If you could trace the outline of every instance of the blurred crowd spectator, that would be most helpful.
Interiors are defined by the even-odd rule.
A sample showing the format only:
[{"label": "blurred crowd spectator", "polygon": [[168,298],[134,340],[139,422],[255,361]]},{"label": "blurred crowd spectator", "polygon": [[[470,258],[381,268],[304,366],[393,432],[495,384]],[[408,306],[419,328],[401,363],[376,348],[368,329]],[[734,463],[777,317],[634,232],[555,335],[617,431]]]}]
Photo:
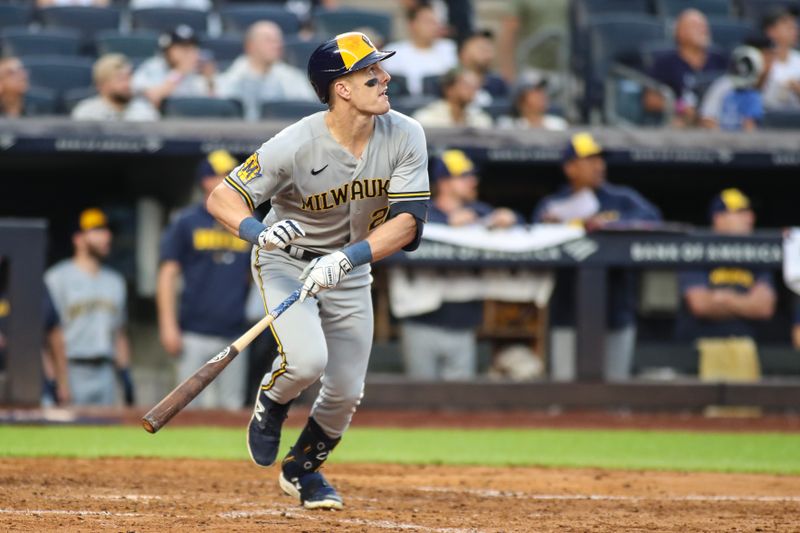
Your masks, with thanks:
[{"label": "blurred crowd spectator", "polygon": [[25,96],[29,88],[29,83],[28,74],[22,62],[16,57],[11,56],[0,59],[0,115],[10,118],[14,118],[24,116],[26,109]]},{"label": "blurred crowd spectator", "polygon": [[135,94],[147,97],[154,106],[159,107],[167,97],[195,97],[214,96],[214,87],[215,67],[210,58],[201,55],[198,38],[190,26],[180,25],[172,31],[161,36],[159,43],[161,54],[148,59],[137,68],[133,76],[132,85]]},{"label": "blurred crowd spectator", "polygon": [[480,80],[474,72],[460,68],[453,68],[440,79],[442,97],[419,109],[413,116],[417,120],[424,126],[435,127],[455,127],[464,126],[480,128],[488,128],[492,126],[492,118],[474,103],[480,86]]},{"label": "blurred crowd spectator", "polygon": [[440,21],[430,4],[421,1],[418,5],[409,9],[407,13],[408,32],[409,40],[387,43],[386,49],[396,51],[396,55],[386,61],[384,66],[391,75],[402,75],[406,79],[408,90],[411,95],[419,95],[423,93],[423,81],[425,77],[441,75],[458,64],[456,43],[449,39],[442,38],[443,28]]},{"label": "blurred crowd spectator", "polygon": [[123,54],[107,54],[98,59],[93,68],[93,77],[98,96],[88,98],[78,103],[71,113],[71,117],[76,120],[115,121],[119,120],[132,121],[154,121],[159,119],[159,113],[150,102],[143,98],[135,98],[131,87],[132,66]]},{"label": "blurred crowd spectator", "polygon": [[481,88],[476,98],[476,102],[482,106],[491,104],[493,100],[502,99],[508,96],[508,86],[504,79],[493,71],[493,67],[496,57],[496,52],[493,32],[486,30],[482,30],[468,36],[459,43],[458,50],[459,63],[461,67],[472,72],[477,75],[479,84]]},{"label": "blurred crowd spectator", "polygon": [[[673,126],[681,127],[697,125],[698,119],[698,108],[704,91],[714,79],[722,74],[726,69],[727,59],[723,54],[711,47],[712,41],[708,21],[704,14],[696,9],[687,9],[680,14],[675,24],[674,38],[676,49],[660,55],[655,59],[649,73],[651,77],[670,88],[675,95],[675,105]],[[652,89],[645,92],[645,109],[650,112],[663,113],[666,103],[662,95]]]},{"label": "blurred crowd spectator", "polygon": [[793,110],[800,109],[800,52],[796,49],[798,45],[798,22],[796,14],[782,7],[777,7],[769,12],[763,23],[763,30],[775,45],[773,59],[763,92],[764,96],[764,104],[767,109],[780,110]]},{"label": "blurred crowd spectator", "polygon": [[262,21],[254,24],[248,29],[244,42],[245,54],[237,58],[229,68],[217,78],[218,93],[220,97],[236,99],[243,104],[245,120],[257,121],[261,115],[261,106],[267,102],[290,100],[316,101],[317,97],[309,83],[305,72],[283,62],[283,37],[279,25],[269,21]]},{"label": "blurred crowd spectator", "polygon": [[732,52],[728,73],[717,79],[711,86],[704,97],[700,113],[702,127],[714,129],[718,128],[729,131],[752,131],[760,127],[764,117],[764,110],[762,89],[771,69],[773,53],[773,42],[766,37],[757,37],[749,40],[746,45],[738,47]]},{"label": "blurred crowd spectator", "polygon": [[548,82],[546,78],[537,74],[529,74],[515,86],[512,102],[513,106],[511,116],[501,116],[498,123],[501,127],[510,128],[533,129],[541,129],[553,131],[562,131],[567,129],[569,125],[565,119],[557,115],[550,113],[550,100],[548,92]]}]

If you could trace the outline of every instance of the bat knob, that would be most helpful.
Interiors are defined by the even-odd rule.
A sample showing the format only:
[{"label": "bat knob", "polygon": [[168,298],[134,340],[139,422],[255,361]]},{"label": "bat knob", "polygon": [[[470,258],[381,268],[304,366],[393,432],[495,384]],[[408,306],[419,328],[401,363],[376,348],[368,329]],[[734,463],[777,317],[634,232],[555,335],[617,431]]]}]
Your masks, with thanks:
[{"label": "bat knob", "polygon": [[157,429],[152,423],[145,418],[143,418],[142,421],[142,425],[144,429],[148,432],[152,434],[156,433]]}]

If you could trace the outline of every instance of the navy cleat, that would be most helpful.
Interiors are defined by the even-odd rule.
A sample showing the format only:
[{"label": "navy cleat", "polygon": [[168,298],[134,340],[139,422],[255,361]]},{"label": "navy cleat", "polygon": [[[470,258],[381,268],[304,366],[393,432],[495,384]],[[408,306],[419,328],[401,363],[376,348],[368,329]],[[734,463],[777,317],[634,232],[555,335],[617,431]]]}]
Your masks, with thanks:
[{"label": "navy cleat", "polygon": [[268,398],[263,390],[259,390],[255,404],[254,410],[248,426],[247,445],[250,456],[254,463],[263,467],[268,467],[274,464],[276,460],[280,442],[282,425],[287,417],[290,404],[279,404]]},{"label": "navy cleat", "polygon": [[342,509],[344,505],[340,496],[319,471],[322,465],[339,442],[340,438],[329,438],[313,418],[309,417],[307,424],[299,436],[297,441],[283,461],[279,481],[281,489],[287,494],[297,499],[306,509]]},{"label": "navy cleat", "polygon": [[282,490],[287,494],[297,499],[306,509],[318,509],[339,510],[343,509],[344,505],[342,499],[333,486],[331,486],[320,472],[311,472],[299,477],[288,479],[282,470],[279,479],[279,483]]}]

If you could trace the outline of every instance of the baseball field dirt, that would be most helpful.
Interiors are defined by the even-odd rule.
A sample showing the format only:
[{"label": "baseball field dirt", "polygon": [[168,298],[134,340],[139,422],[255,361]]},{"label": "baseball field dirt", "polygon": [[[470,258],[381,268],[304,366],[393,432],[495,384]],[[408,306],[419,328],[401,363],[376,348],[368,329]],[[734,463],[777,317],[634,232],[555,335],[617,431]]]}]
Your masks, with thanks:
[{"label": "baseball field dirt", "polygon": [[794,476],[589,470],[585,469],[504,468],[333,464],[324,470],[346,498],[346,509],[339,512],[306,512],[276,487],[277,468],[261,469],[242,461],[169,460],[161,459],[49,459],[8,458],[0,461],[0,531],[259,531],[284,532],[375,531],[461,532],[478,531],[590,531],[594,532],[653,531],[707,532],[712,531],[781,532],[800,531],[800,478]]}]

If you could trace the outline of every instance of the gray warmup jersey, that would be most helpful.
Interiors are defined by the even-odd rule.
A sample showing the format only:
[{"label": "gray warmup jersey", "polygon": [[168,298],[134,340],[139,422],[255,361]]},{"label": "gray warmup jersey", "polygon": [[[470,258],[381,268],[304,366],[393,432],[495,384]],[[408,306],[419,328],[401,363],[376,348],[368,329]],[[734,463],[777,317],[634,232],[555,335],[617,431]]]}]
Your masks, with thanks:
[{"label": "gray warmup jersey", "polygon": [[297,220],[306,232],[306,236],[293,242],[297,247],[320,253],[331,253],[350,243],[365,239],[368,233],[386,220],[390,205],[403,202],[427,201],[430,197],[427,167],[427,145],[422,127],[415,120],[394,111],[375,117],[375,129],[360,161],[333,139],[325,123],[325,111],[312,115],[288,127],[261,146],[257,152],[230,173],[225,182],[241,194],[251,209],[270,199],[272,208],[263,221],[267,226],[286,218]]},{"label": "gray warmup jersey", "polygon": [[80,270],[72,259],[65,259],[52,267],[45,273],[45,280],[64,330],[67,357],[71,359],[92,358],[101,356],[112,357],[115,353],[115,334],[126,321],[126,286],[121,275],[103,266],[96,275]]}]

